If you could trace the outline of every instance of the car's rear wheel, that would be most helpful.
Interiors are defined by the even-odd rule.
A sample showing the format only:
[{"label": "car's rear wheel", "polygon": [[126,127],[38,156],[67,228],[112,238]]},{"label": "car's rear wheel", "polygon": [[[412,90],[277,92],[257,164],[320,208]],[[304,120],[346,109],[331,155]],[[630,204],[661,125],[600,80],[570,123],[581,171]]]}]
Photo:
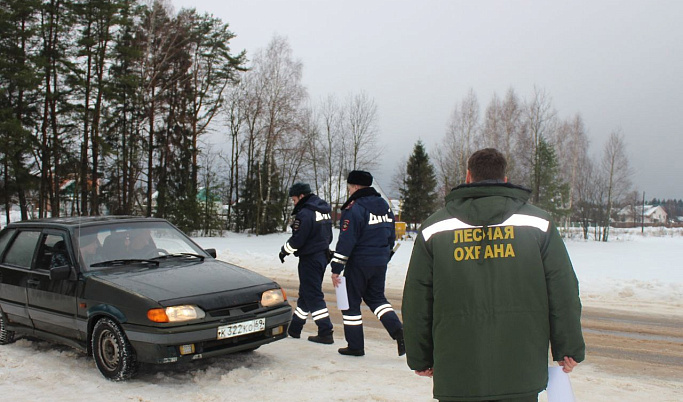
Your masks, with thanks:
[{"label": "car's rear wheel", "polygon": [[137,373],[138,365],[134,351],[121,327],[114,320],[107,318],[102,318],[94,325],[91,344],[93,357],[99,370],[104,377],[113,381],[121,381],[126,380],[132,377]]},{"label": "car's rear wheel", "polygon": [[10,331],[6,329],[7,321],[6,317],[4,313],[0,312],[0,345],[8,344],[14,342],[15,339],[15,335],[14,331]]}]

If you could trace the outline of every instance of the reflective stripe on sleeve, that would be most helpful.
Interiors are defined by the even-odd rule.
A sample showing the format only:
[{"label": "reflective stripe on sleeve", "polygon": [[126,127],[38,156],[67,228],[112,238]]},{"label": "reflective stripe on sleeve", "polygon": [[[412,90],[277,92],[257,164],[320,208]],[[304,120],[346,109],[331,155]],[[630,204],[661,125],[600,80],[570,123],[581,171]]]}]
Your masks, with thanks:
[{"label": "reflective stripe on sleeve", "polygon": [[343,315],[343,324],[353,326],[362,325],[362,315],[352,316]]},{"label": "reflective stripe on sleeve", "polygon": [[389,304],[384,304],[375,309],[374,313],[378,318],[379,319],[380,318],[386,313],[390,311],[394,311],[391,305]]},{"label": "reflective stripe on sleeve", "polygon": [[292,254],[296,252],[297,250],[290,246],[290,245],[287,241],[283,247],[287,253]]},{"label": "reflective stripe on sleeve", "polygon": [[[488,227],[517,226],[535,227],[544,232],[547,232],[549,225],[549,221],[538,217],[520,214],[515,214],[500,224],[488,225]],[[484,226],[476,226],[470,225],[456,218],[452,218],[438,222],[424,229],[422,233],[425,241],[427,241],[434,235],[441,232],[460,229],[477,228],[481,228]]]},{"label": "reflective stripe on sleeve", "polygon": [[335,252],[334,251],[333,257],[338,259],[340,260],[347,261],[348,259],[349,258],[339,253]]}]

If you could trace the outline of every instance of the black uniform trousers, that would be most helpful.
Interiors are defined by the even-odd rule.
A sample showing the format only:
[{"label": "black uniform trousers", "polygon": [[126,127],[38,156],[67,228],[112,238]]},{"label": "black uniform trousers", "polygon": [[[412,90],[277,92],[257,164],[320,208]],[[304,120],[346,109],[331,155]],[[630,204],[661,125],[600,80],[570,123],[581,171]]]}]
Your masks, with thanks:
[{"label": "black uniform trousers", "polygon": [[396,335],[402,328],[402,323],[384,295],[387,265],[381,266],[364,267],[347,264],[344,271],[348,295],[349,309],[342,311],[345,337],[350,349],[359,350],[364,350],[364,341],[361,310],[361,299],[371,309],[381,322],[391,337],[395,339]]},{"label": "black uniform trousers", "polygon": [[332,334],[333,328],[326,305],[321,287],[327,264],[327,257],[325,251],[299,257],[298,272],[300,285],[299,288],[299,296],[297,302],[288,331],[290,335],[299,336],[309,314],[311,314],[314,321],[318,328],[318,335],[325,336]]}]

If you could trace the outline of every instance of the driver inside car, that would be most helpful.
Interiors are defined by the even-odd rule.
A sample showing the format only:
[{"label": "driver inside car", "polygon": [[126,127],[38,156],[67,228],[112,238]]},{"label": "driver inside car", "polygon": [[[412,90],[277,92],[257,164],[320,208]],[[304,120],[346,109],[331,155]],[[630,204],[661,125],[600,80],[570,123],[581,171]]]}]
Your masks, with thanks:
[{"label": "driver inside car", "polygon": [[149,259],[150,258],[158,257],[159,255],[157,248],[148,229],[143,229],[139,230],[131,230],[128,247],[130,251],[131,258]]}]

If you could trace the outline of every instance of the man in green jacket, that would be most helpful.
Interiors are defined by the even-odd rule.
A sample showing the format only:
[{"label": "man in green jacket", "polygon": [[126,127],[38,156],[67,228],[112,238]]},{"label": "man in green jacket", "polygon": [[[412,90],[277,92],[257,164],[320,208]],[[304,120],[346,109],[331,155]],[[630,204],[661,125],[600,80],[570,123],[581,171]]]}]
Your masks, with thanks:
[{"label": "man in green jacket", "polygon": [[585,347],[580,324],[581,307],[577,279],[564,244],[548,213],[527,203],[531,191],[507,183],[505,157],[495,149],[487,148],[475,152],[468,161],[466,184],[456,187],[446,198],[446,206],[429,217],[422,225],[415,243],[405,283],[402,308],[408,365],[419,375],[434,377],[434,399],[449,401],[537,401],[538,393],[546,388],[548,377],[548,346],[550,342],[553,358],[569,372],[584,359]]}]

